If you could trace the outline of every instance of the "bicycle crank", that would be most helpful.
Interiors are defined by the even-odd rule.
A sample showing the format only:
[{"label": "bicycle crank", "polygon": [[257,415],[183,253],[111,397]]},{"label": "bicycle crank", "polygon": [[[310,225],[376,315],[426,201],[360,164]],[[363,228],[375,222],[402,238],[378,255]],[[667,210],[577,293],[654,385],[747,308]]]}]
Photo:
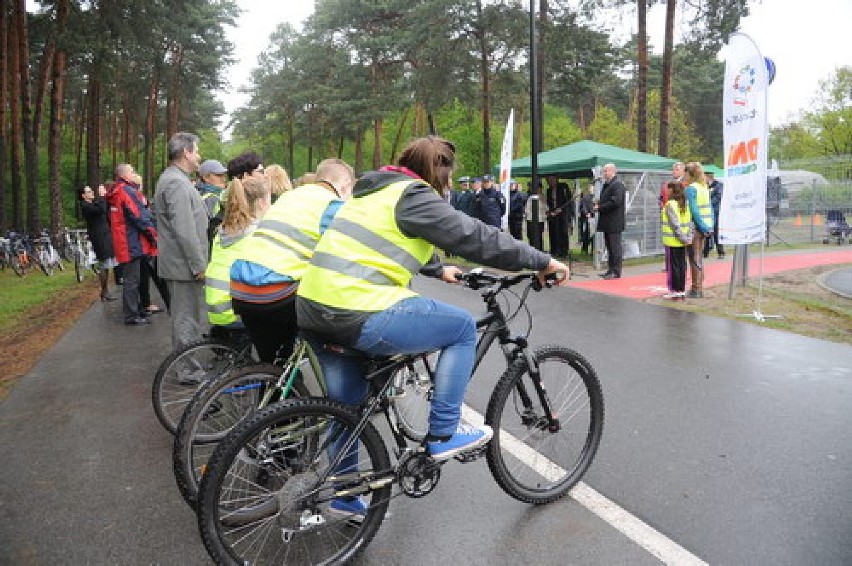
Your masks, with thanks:
[{"label": "bicycle crank", "polygon": [[397,471],[397,481],[403,493],[410,497],[415,498],[423,497],[432,492],[437,485],[440,478],[440,468],[441,464],[436,462],[424,452],[407,453],[401,459]]}]

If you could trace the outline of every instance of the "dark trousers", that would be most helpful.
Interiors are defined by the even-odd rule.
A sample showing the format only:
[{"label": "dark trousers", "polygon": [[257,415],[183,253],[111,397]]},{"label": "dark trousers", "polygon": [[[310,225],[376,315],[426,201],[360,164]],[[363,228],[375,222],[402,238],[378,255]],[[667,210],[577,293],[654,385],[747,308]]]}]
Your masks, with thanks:
[{"label": "dark trousers", "polygon": [[679,292],[685,291],[686,281],[687,259],[687,247],[671,247],[665,246],[665,252],[668,287],[670,291]]},{"label": "dark trousers", "polygon": [[510,233],[515,239],[522,240],[523,236],[523,217],[519,218],[513,218],[509,217],[509,227]]},{"label": "dark trousers", "polygon": [[621,237],[621,232],[605,232],[604,235],[605,245],[608,255],[608,272],[620,277],[621,276],[623,255]]},{"label": "dark trousers", "polygon": [[232,298],[232,305],[235,313],[239,315],[257,351],[262,362],[272,363],[280,346],[283,359],[289,357],[292,352],[298,329],[296,322],[295,303],[295,293],[283,299],[270,303],[252,303]]},{"label": "dark trousers", "polygon": [[588,217],[584,215],[580,215],[578,220],[579,226],[579,236],[583,254],[588,252],[591,242],[590,221]]},{"label": "dark trousers", "polygon": [[142,258],[140,262],[139,289],[140,305],[139,303],[140,310],[145,309],[152,304],[150,293],[150,283],[151,279],[150,274],[150,270],[148,264],[148,258]]},{"label": "dark trousers", "polygon": [[123,277],[122,302],[124,320],[129,321],[139,317],[140,295],[140,277],[141,263],[144,258],[138,257],[128,262],[121,264]]},{"label": "dark trousers", "polygon": [[539,250],[543,250],[542,239],[545,225],[544,222],[538,222],[538,230],[536,230],[536,223],[529,221],[526,222],[527,232],[527,237],[530,245]]},{"label": "dark trousers", "polygon": [[569,248],[568,241],[568,229],[564,215],[558,215],[548,219],[548,225],[550,245],[550,252],[553,257],[566,257]]}]

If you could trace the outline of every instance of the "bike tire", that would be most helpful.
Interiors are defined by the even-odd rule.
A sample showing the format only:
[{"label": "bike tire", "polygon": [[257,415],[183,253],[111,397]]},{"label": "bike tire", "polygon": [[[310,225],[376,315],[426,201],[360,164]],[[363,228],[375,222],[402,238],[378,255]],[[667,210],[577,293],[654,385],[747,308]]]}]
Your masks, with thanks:
[{"label": "bike tire", "polygon": [[84,280],[86,267],[83,262],[81,257],[78,256],[74,258],[74,263],[76,280],[79,284]]},{"label": "bike tire", "polygon": [[[195,508],[200,478],[205,472],[209,458],[219,442],[244,418],[259,408],[259,404],[265,392],[278,383],[284,369],[271,364],[259,364],[236,369],[220,379],[210,381],[200,388],[187,406],[176,431],[173,452],[173,468],[177,484],[182,496],[190,507]],[[309,392],[301,377],[297,376],[287,397],[309,397]],[[272,401],[279,401],[281,396],[275,396]]]},{"label": "bike tire", "polygon": [[53,268],[49,260],[48,254],[45,252],[40,252],[37,256],[37,262],[39,266],[43,273],[47,276],[52,276],[53,272]]},{"label": "bike tire", "polygon": [[18,256],[14,254],[11,259],[10,265],[13,271],[17,276],[22,277],[25,275],[25,269]]},{"label": "bike tire", "polygon": [[186,406],[191,400],[196,391],[205,383],[226,373],[237,366],[255,363],[250,344],[246,347],[233,341],[227,340],[208,338],[187,345],[173,352],[162,362],[157,371],[152,386],[152,405],[159,421],[171,434],[175,433]]},{"label": "bike tire", "polygon": [[[534,357],[538,364],[544,389],[547,393],[552,412],[559,420],[559,429],[554,432],[545,429],[547,423],[525,358],[517,359],[501,377],[489,401],[485,421],[495,432],[486,452],[487,461],[493,477],[506,493],[523,502],[534,504],[546,504],[563,497],[582,477],[594,459],[602,435],[604,415],[604,400],[599,381],[592,366],[579,354],[567,348],[550,345],[535,350]],[[532,400],[534,415],[521,413],[518,390],[521,383]]]},{"label": "bike tire", "polygon": [[[252,414],[233,430],[214,451],[200,485],[197,513],[200,533],[208,553],[217,564],[324,564],[348,562],[367,546],[379,528],[386,513],[394,479],[386,447],[374,426],[368,422],[358,436],[358,471],[348,474],[336,472],[336,477],[317,486],[316,480],[328,471],[329,450],[325,449],[330,435],[344,436],[358,425],[359,417],[348,407],[327,399],[312,398],[288,400]],[[334,518],[326,505],[344,490],[367,491],[361,497],[368,509],[362,522]],[[379,482],[368,479],[374,472],[384,478]]]}]

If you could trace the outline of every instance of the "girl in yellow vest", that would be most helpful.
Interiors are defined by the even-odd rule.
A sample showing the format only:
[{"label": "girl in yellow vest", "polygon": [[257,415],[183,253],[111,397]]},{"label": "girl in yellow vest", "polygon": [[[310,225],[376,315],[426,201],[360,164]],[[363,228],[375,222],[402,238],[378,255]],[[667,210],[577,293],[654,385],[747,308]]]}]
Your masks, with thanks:
[{"label": "girl in yellow vest", "polygon": [[254,232],[271,203],[271,183],[267,176],[246,176],[243,180],[235,177],[229,186],[225,217],[212,243],[211,259],[205,273],[205,295],[208,311],[208,319],[215,333],[217,328],[227,328],[242,327],[239,316],[234,313],[230,292],[230,273],[232,265],[236,259],[240,258],[251,240],[247,237]]},{"label": "girl in yellow vest", "polygon": [[690,298],[702,298],[704,274],[703,269],[703,248],[705,238],[713,234],[713,216],[709,189],[706,182],[702,166],[696,162],[690,162],[685,167],[685,180],[687,184],[685,191],[686,200],[691,213],[694,230],[692,243],[690,249],[689,259],[691,270],[691,289],[686,296]]},{"label": "girl in yellow vest", "polygon": [[[311,331],[321,339],[346,345],[376,356],[441,350],[435,370],[435,388],[431,406],[426,447],[435,460],[445,460],[486,443],[493,436],[490,427],[459,426],[465,390],[471,375],[475,353],[476,333],[474,318],[464,309],[420,296],[408,287],[414,275],[420,272],[454,284],[459,268],[442,265],[434,250],[438,248],[472,261],[507,270],[534,269],[543,277],[553,272],[564,275],[561,285],[567,284],[568,267],[495,227],[489,226],[453,208],[440,194],[449,184],[454,165],[454,145],[437,136],[413,140],[403,151],[396,165],[365,173],[355,185],[352,199],[344,204],[320,240],[298,290],[296,308],[300,329]],[[368,391],[369,383],[362,379],[364,368],[359,359],[340,355],[319,347],[314,349],[319,355],[330,398],[356,405]],[[364,504],[358,499],[335,501],[330,509],[352,515],[364,515]],[[348,469],[357,467],[357,453],[343,460],[342,467]]]},{"label": "girl in yellow vest", "polygon": [[665,253],[667,280],[669,291],[663,298],[674,300],[683,300],[685,296],[686,266],[687,265],[686,254],[687,247],[692,243],[692,222],[690,210],[686,202],[683,186],[680,181],[670,181],[667,185],[667,200],[661,212],[662,240],[665,247]]}]

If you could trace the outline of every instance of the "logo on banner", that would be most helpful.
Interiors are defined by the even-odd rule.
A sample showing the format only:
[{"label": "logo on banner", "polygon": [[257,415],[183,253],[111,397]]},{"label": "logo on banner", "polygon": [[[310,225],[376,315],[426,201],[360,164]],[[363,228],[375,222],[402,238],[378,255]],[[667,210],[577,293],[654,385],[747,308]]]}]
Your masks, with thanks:
[{"label": "logo on banner", "polygon": [[740,68],[739,73],[735,75],[733,85],[733,104],[740,106],[748,106],[748,101],[747,97],[755,85],[756,79],[756,71],[750,64],[746,64]]},{"label": "logo on banner", "polygon": [[759,158],[760,141],[757,137],[746,141],[741,141],[730,146],[727,159],[726,175],[731,176],[743,175],[757,171],[757,162]]}]

